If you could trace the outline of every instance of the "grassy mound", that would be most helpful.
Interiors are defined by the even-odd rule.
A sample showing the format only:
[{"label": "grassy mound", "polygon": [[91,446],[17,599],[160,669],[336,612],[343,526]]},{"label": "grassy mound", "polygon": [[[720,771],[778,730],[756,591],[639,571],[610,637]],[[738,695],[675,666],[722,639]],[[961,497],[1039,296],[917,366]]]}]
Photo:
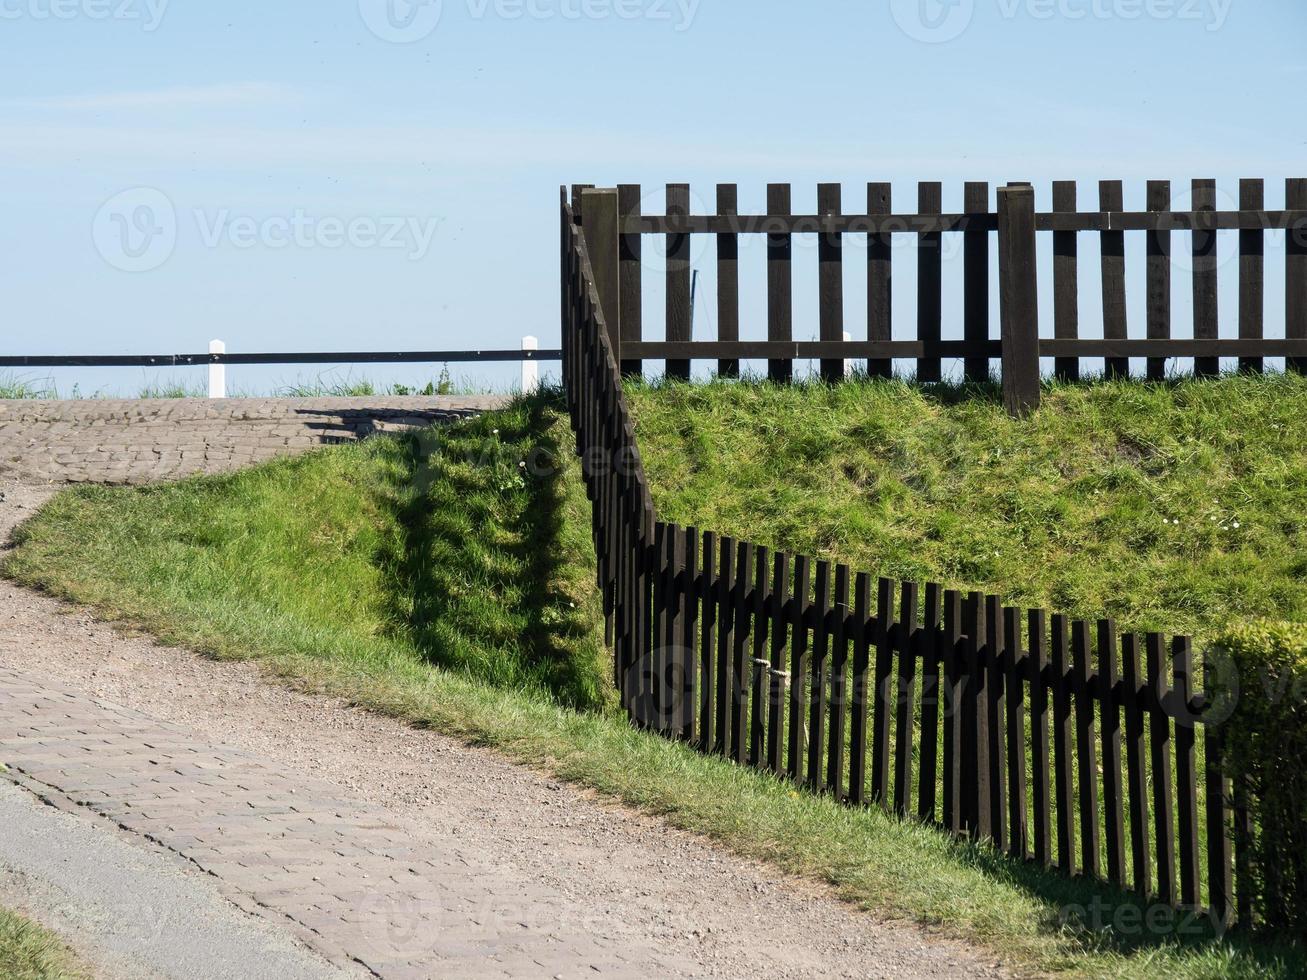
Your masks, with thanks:
[{"label": "grassy mound", "polygon": [[792,551],[836,559],[879,575],[992,591],[1014,604],[1041,606],[1082,617],[1114,616],[1128,629],[1209,635],[1249,615],[1307,621],[1307,378],[1269,375],[1152,386],[1131,382],[1051,387],[1034,417],[1014,422],[988,393],[880,382],[782,387],[752,384],[634,386],[630,392],[640,443],[660,517]]},{"label": "grassy mound", "polygon": [[[53,499],[20,533],[3,572],[191,648],[224,657],[256,659],[285,679],[482,745],[652,813],[787,872],[825,882],[847,899],[884,917],[908,919],[992,947],[1017,968],[1074,971],[1097,976],[1288,977],[1307,971],[1301,951],[1239,939],[1218,945],[1178,920],[1150,932],[1111,928],[1117,909],[1138,910],[1135,900],[1092,882],[1063,880],[873,809],[855,810],[633,728],[614,709],[594,590],[589,508],[577,477],[566,420],[547,396],[418,437],[336,448],[228,476],[147,489],[74,488]],[[637,395],[647,454],[670,455],[650,419],[693,392],[672,388]],[[742,503],[754,490],[716,478],[721,494]],[[763,389],[739,389],[740,397],[783,398]],[[654,463],[655,481],[666,478],[666,458]],[[1069,914],[1092,908],[1095,918]]]},{"label": "grassy mound", "polygon": [[21,546],[7,562],[7,574],[135,622],[169,641],[219,656],[300,655],[347,662],[431,664],[465,673],[478,680],[584,709],[602,709],[613,696],[590,572],[589,507],[578,480],[537,460],[571,459],[559,442],[570,435],[564,420],[538,400],[422,437],[372,440],[277,462],[233,474],[135,490],[86,486],[59,495],[17,536]]}]

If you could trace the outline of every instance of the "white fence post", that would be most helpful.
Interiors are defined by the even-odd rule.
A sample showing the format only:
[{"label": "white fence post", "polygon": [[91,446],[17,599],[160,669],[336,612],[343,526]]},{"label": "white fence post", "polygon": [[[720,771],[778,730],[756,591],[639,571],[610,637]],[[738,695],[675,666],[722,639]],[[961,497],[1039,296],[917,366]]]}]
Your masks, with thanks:
[{"label": "white fence post", "polygon": [[[855,368],[855,359],[845,359],[844,364],[844,368],[845,378],[850,377],[854,374]],[[852,341],[852,336],[850,332],[843,332],[843,339],[846,343]]]},{"label": "white fence post", "polygon": [[[225,364],[211,362],[209,366],[208,387],[208,398],[213,399],[221,399],[226,397]],[[219,340],[211,340],[209,347],[209,354],[226,354],[225,342]]]},{"label": "white fence post", "polygon": [[[537,360],[523,359],[522,364],[521,389],[523,394],[529,394],[535,392],[539,386],[539,365]],[[522,338],[522,351],[539,351],[538,337],[530,336]]]}]

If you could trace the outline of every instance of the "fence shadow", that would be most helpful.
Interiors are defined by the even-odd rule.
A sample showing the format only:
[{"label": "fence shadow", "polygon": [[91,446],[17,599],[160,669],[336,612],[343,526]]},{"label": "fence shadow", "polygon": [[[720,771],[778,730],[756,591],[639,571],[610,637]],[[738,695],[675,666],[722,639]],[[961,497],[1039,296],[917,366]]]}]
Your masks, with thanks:
[{"label": "fence shadow", "polygon": [[381,503],[393,512],[405,534],[401,554],[390,558],[392,580],[390,619],[408,633],[432,664],[465,672],[497,687],[533,687],[569,708],[594,709],[605,703],[603,655],[592,612],[561,589],[568,553],[565,532],[566,481],[560,479],[566,448],[559,443],[566,423],[557,394],[545,392],[483,416],[400,437]]}]

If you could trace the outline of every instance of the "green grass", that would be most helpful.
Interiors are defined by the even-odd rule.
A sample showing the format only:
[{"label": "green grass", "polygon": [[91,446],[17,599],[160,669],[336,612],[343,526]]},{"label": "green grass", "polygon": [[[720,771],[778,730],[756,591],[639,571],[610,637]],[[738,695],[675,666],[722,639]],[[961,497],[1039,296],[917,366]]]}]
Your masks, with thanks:
[{"label": "green grass", "polygon": [[0,373],[0,399],[40,399],[57,397],[52,383],[49,379],[35,379],[30,377],[22,376],[10,372]]},{"label": "green grass", "polygon": [[13,912],[0,907],[0,975],[9,980],[82,980],[87,974],[57,936]]},{"label": "green grass", "polygon": [[832,558],[878,575],[998,593],[1014,605],[1040,606],[1086,618],[1114,616],[1128,629],[1207,635],[1249,615],[1307,620],[1307,379],[1291,375],[1152,385],[1130,382],[1049,386],[1040,412],[1022,422],[1008,418],[992,391],[878,382],[780,387],[763,384],[637,385],[630,390],[639,442],[660,517],[800,553]]},{"label": "green grass", "polygon": [[[1064,924],[1064,909],[1101,902],[1129,917],[1136,905],[1100,885],[1064,880],[873,810],[854,810],[630,727],[614,706],[593,575],[589,510],[571,453],[570,434],[555,402],[538,398],[427,435],[338,447],[236,474],[153,488],[77,488],[58,495],[18,534],[4,573],[171,641],[218,657],[256,660],[288,682],[344,696],[361,705],[463,738],[650,812],[792,874],[827,882],[843,897],[882,916],[912,920],[988,946],[1019,969],[1072,971],[1097,976],[1289,977],[1307,972],[1302,952],[1239,940],[1220,946],[1202,938]],[[639,394],[641,425],[648,426],[653,398],[685,396],[670,388],[667,395]]]}]

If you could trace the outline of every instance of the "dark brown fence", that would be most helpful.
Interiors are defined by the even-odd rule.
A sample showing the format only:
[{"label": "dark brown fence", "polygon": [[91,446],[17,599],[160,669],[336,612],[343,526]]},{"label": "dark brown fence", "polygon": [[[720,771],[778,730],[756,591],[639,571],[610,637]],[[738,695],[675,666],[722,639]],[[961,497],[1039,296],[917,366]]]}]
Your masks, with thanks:
[{"label": "dark brown fence", "polygon": [[[816,215],[793,215],[790,184],[769,184],[765,215],[738,215],[736,184],[717,185],[715,215],[690,215],[690,185],[667,184],[665,215],[642,215],[640,185],[626,185],[594,195],[594,209],[580,213],[587,232],[603,236],[604,254],[594,256],[594,268],[605,305],[612,349],[625,373],[640,372],[644,359],[665,360],[668,375],[688,377],[693,359],[716,360],[719,374],[736,375],[742,359],[766,359],[772,380],[790,379],[795,359],[817,359],[825,379],[842,377],[846,359],[864,359],[868,374],[886,377],[895,358],[914,359],[919,381],[940,380],[944,358],[962,359],[967,379],[986,379],[994,359],[1001,359],[1006,399],[1017,412],[1038,402],[1041,357],[1053,358],[1057,376],[1072,380],[1080,376],[1082,358],[1103,358],[1108,376],[1128,374],[1130,357],[1145,358],[1149,379],[1164,378],[1168,358],[1194,358],[1197,375],[1215,374],[1221,357],[1238,357],[1244,370],[1260,370],[1266,357],[1285,357],[1294,371],[1307,367],[1307,178],[1287,181],[1285,210],[1265,210],[1264,180],[1242,180],[1237,209],[1218,211],[1216,181],[1194,180],[1189,211],[1173,211],[1170,181],[1148,181],[1146,212],[1126,212],[1122,181],[1101,181],[1096,210],[1081,210],[1075,181],[1054,182],[1051,212],[1036,212],[1034,190],[1026,183],[998,188],[996,210],[991,210],[989,183],[967,182],[964,189],[964,212],[942,213],[942,184],[921,182],[915,212],[894,213],[889,183],[868,183],[865,209],[846,210],[838,183],[818,185]],[[767,236],[767,340],[740,341],[739,244],[739,235]],[[709,341],[692,337],[690,241],[695,234],[716,238],[717,338]],[[818,236],[818,341],[795,341],[792,248],[795,235]],[[916,337],[894,341],[891,332],[894,233],[916,236]],[[845,341],[844,302],[844,239],[845,235],[866,235],[867,291],[865,339]],[[666,237],[664,339],[648,340],[642,321],[643,239],[651,234]],[[1216,231],[1239,230],[1238,337],[1219,336]],[[1078,242],[1083,233],[1100,238],[1102,297],[1101,339],[1081,337]],[[1286,322],[1281,338],[1265,336],[1265,233],[1286,231]],[[965,272],[961,339],[943,339],[942,238],[962,235]],[[1193,309],[1191,337],[1173,335],[1171,293],[1172,251],[1176,232],[1191,232]],[[1127,316],[1125,234],[1138,231],[1147,237],[1145,336],[1131,337]],[[1043,233],[1053,236],[1053,337],[1039,337],[1035,238]],[[993,234],[999,235],[1000,328],[995,337],[990,322],[990,248]]]},{"label": "dark brown fence", "polygon": [[[619,342],[604,311],[630,283],[625,277],[595,278],[595,268],[631,270],[631,257],[608,219],[618,205],[612,193],[581,188],[562,208],[564,382],[594,517],[594,538],[618,686],[632,722],[856,806],[872,805],[984,842],[1015,858],[1118,885],[1149,901],[1208,915],[1217,931],[1254,921],[1258,878],[1246,855],[1254,821],[1243,793],[1232,793],[1222,760],[1220,663],[1203,663],[1202,694],[1190,638],[1119,633],[1112,620],[1090,622],[1005,606],[998,597],[897,582],[656,519],[622,388],[618,352],[692,354],[692,347]],[[757,354],[739,344],[722,350],[730,361]],[[899,347],[876,346],[875,355],[897,354]],[[819,351],[844,358],[844,345]],[[694,219],[716,229],[718,219]]]}]

